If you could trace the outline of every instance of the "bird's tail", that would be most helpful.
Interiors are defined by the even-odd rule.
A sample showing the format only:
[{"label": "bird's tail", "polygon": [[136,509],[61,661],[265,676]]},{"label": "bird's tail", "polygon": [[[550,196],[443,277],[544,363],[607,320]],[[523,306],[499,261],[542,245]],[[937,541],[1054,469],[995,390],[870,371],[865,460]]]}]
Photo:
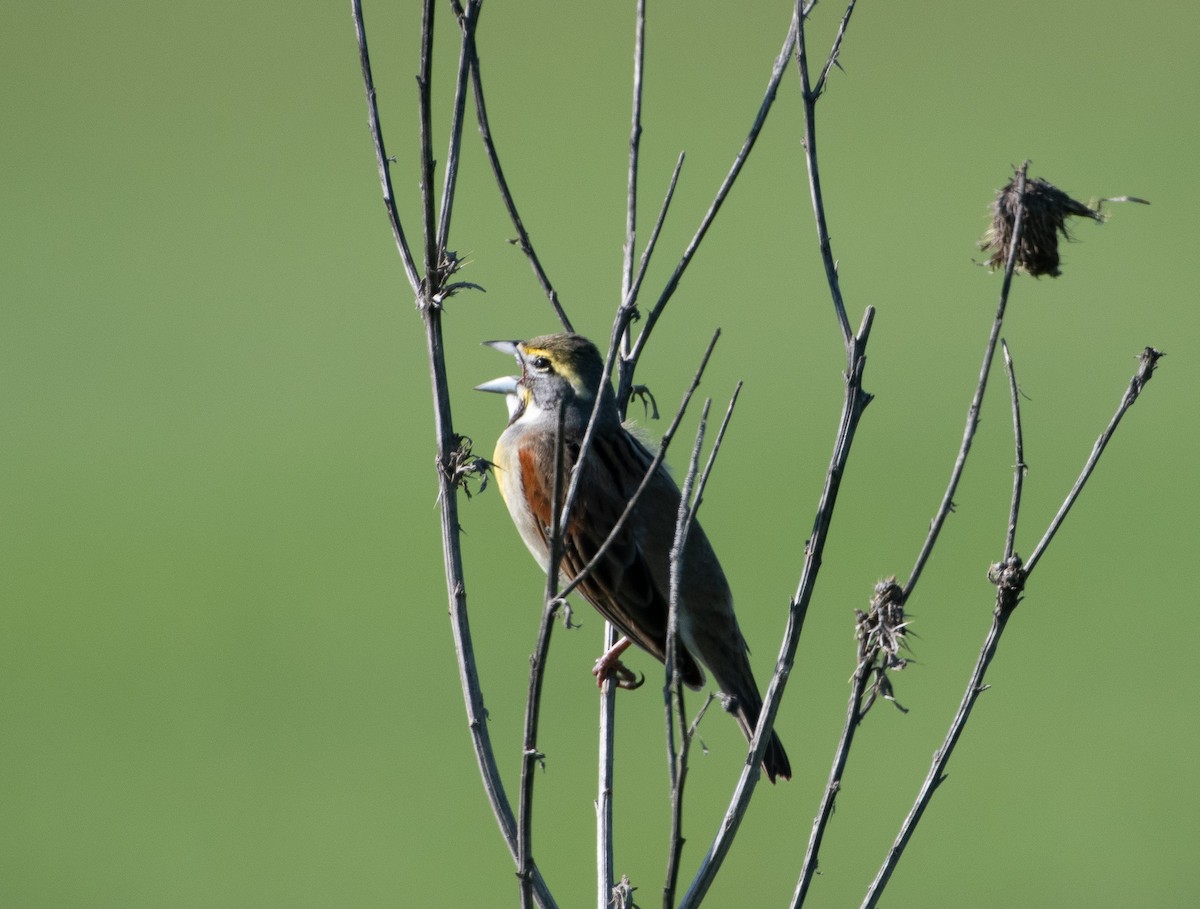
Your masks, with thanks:
[{"label": "bird's tail", "polygon": [[[778,735],[772,730],[762,758],[762,767],[771,783],[775,783],[778,776],[790,781],[792,774],[789,759]],[[736,703],[731,706],[747,741],[751,740],[762,706],[761,697],[755,688],[751,687],[748,691],[743,692],[736,696]]]}]

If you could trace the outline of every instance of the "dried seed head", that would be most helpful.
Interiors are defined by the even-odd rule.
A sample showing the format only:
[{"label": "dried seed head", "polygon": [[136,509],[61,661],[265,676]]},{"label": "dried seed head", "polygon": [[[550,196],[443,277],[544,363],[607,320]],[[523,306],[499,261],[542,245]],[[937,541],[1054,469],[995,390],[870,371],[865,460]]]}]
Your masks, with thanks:
[{"label": "dried seed head", "polygon": [[906,710],[895,700],[893,688],[887,674],[891,670],[900,671],[908,665],[908,659],[900,654],[907,649],[907,631],[908,625],[903,606],[903,591],[894,577],[888,577],[877,584],[867,613],[856,610],[856,631],[859,644],[859,672],[864,673],[869,680],[869,693],[862,709],[864,715],[878,696],[890,700],[901,710]]},{"label": "dried seed head", "polygon": [[[1024,202],[1025,211],[1017,259],[1017,267],[1033,276],[1049,275],[1055,277],[1061,273],[1058,246],[1059,235],[1070,240],[1065,220],[1070,216],[1088,217],[1099,222],[1104,220],[1103,213],[1075,200],[1045,180],[1033,177],[1025,182]],[[993,268],[1005,268],[1017,213],[1022,201],[1018,188],[1018,178],[1014,177],[999,193],[992,205],[992,222],[979,247],[990,254],[987,265]]]}]

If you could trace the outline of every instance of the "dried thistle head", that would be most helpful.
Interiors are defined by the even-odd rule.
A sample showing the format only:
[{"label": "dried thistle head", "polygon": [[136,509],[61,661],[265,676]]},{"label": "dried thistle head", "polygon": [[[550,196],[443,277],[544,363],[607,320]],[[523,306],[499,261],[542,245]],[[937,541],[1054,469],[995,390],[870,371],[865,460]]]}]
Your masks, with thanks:
[{"label": "dried thistle head", "polygon": [[860,662],[855,674],[861,673],[867,688],[867,695],[860,712],[865,715],[879,697],[889,700],[903,712],[908,712],[895,698],[894,690],[888,675],[889,670],[900,671],[908,665],[908,659],[900,654],[907,649],[907,622],[903,606],[903,591],[894,577],[888,577],[877,584],[867,613],[856,609],[856,629]]},{"label": "dried thistle head", "polygon": [[878,582],[867,613],[856,610],[857,627],[856,632],[860,645],[860,652],[865,660],[875,662],[883,669],[903,669],[907,662],[900,654],[906,647],[907,622],[903,607],[903,593],[894,576]]},{"label": "dried thistle head", "polygon": [[[1070,240],[1065,220],[1070,216],[1088,217],[1099,222],[1105,219],[1101,212],[1075,200],[1059,189],[1041,178],[1026,179],[1023,202],[1025,209],[1016,266],[1032,276],[1049,275],[1054,278],[1061,274],[1058,247],[1059,235]],[[992,222],[979,247],[990,254],[987,265],[992,268],[1005,268],[1015,222],[1023,198],[1018,191],[1018,177],[1014,176],[1004,188],[999,191],[992,205]]]}]

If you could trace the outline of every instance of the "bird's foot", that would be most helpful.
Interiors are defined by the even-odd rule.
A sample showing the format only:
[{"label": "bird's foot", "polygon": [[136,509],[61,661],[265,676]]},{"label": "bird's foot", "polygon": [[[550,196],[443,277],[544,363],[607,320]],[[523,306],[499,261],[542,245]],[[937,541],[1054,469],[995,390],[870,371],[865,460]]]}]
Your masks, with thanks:
[{"label": "bird's foot", "polygon": [[622,637],[616,644],[603,654],[596,662],[591,673],[597,678],[597,687],[602,687],[605,680],[612,678],[618,687],[632,690],[641,686],[644,682],[644,676],[625,667],[619,657],[630,647],[632,643],[628,637]]}]

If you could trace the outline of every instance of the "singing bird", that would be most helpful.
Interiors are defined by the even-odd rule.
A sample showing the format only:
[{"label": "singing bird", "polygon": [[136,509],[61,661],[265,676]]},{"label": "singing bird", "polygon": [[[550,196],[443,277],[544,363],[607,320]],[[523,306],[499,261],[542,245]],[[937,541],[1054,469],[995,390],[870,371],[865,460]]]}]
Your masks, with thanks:
[{"label": "singing bird", "polygon": [[[549,570],[549,535],[558,414],[564,408],[564,478],[573,470],[598,392],[602,397],[593,440],[563,541],[560,571],[572,581],[599,550],[643,479],[654,457],[622,424],[611,385],[600,386],[604,363],[595,344],[578,334],[560,333],[519,341],[492,341],[487,345],[516,357],[522,375],[496,379],[478,386],[478,390],[505,394],[510,419],[496,446],[494,460],[499,488],[521,537],[543,570]],[[681,495],[666,468],[659,466],[628,519],[595,568],[576,589],[630,641],[664,662],[668,619],[670,558]],[[734,614],[731,590],[712,546],[697,522],[689,530],[680,578],[678,658],[683,682],[695,690],[704,686],[706,667],[722,693],[725,708],[733,713],[748,741],[758,720],[762,702],[749,662],[747,645]],[[772,731],[761,765],[771,781],[791,778],[789,761],[778,736]],[[609,670],[626,641],[597,664],[601,672]]]}]

